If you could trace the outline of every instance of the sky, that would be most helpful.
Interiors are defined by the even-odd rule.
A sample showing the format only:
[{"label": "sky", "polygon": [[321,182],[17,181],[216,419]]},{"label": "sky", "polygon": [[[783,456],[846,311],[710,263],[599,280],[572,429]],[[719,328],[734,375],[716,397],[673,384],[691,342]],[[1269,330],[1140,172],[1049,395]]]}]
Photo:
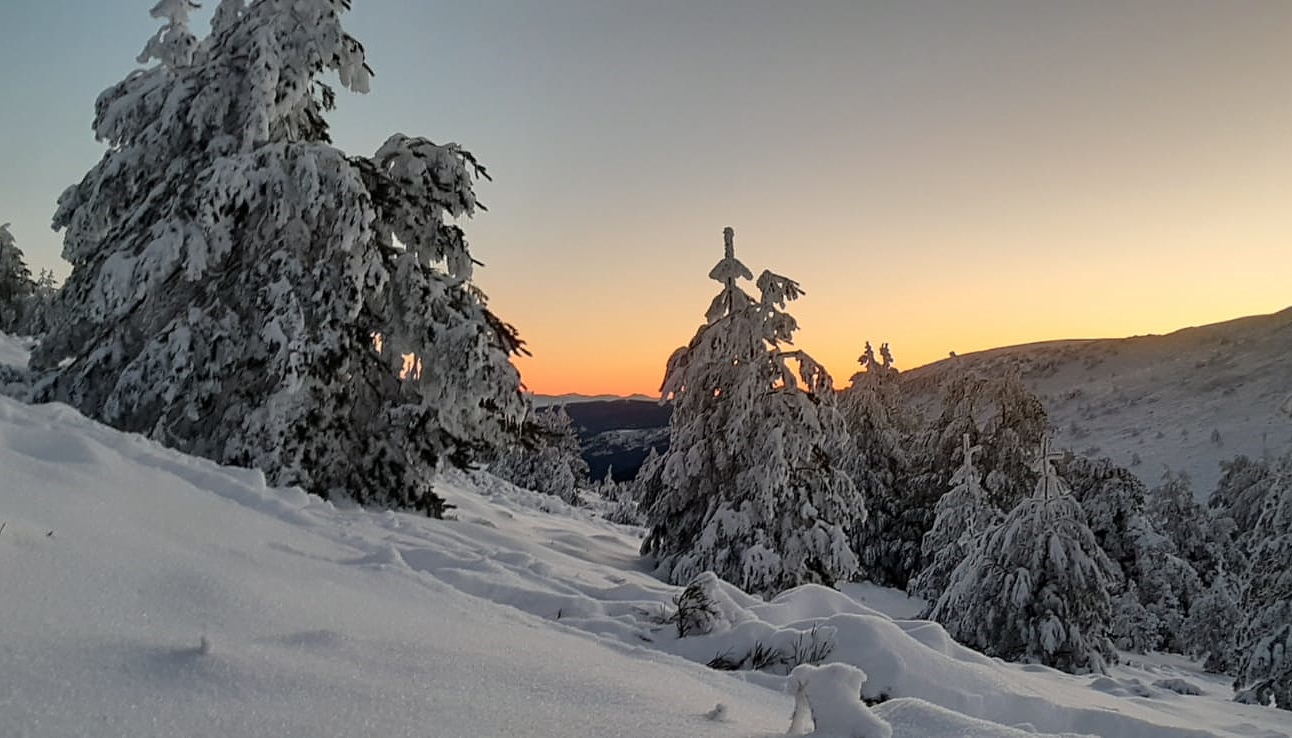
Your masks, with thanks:
[{"label": "sky", "polygon": [[[478,155],[494,178],[477,189],[488,209],[463,226],[483,267],[476,275],[497,314],[517,326],[533,355],[518,362],[526,385],[536,393],[655,393],[668,355],[692,337],[718,287],[706,274],[722,255],[722,227],[735,227],[737,254],[756,275],[765,268],[798,280],[807,294],[789,307],[801,326],[795,344],[823,362],[844,386],[866,341],[891,343],[899,367],[907,369],[956,353],[1043,340],[1139,335],[1280,310],[1292,303],[1292,3],[1287,0],[1075,2],[1012,0],[803,1],[741,0],[480,0],[468,3],[356,0],[345,25],[365,46],[376,75],[370,95],[343,94],[331,121],[335,144],[352,154],[371,153],[394,131],[460,143]],[[79,180],[104,151],[90,131],[95,96],[136,67],[135,57],[155,28],[149,2],[32,1],[0,3],[0,212],[32,267],[66,275],[60,235],[48,227],[59,193]]]}]

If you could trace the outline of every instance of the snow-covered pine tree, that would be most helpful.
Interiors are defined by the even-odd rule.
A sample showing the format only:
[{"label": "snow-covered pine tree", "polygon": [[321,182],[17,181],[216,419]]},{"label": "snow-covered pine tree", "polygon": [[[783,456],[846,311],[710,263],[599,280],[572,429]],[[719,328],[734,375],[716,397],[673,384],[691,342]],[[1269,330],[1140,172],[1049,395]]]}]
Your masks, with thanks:
[{"label": "snow-covered pine tree", "polygon": [[900,395],[900,377],[887,343],[883,344],[878,361],[868,341],[858,361],[862,369],[852,376],[848,387],[839,393],[839,408],[846,422],[851,442],[844,464],[856,487],[866,501],[868,516],[858,528],[849,532],[860,560],[862,574],[871,580],[884,585],[904,586],[919,562],[919,540],[929,523],[924,507],[912,504],[906,485],[909,477],[905,438],[909,431],[904,420]]},{"label": "snow-covered pine tree", "polygon": [[1112,620],[1110,624],[1110,636],[1118,649],[1142,654],[1156,649],[1161,642],[1161,624],[1157,617],[1142,604],[1138,588],[1132,579],[1119,595],[1112,599]]},{"label": "snow-covered pine tree", "polygon": [[1105,664],[1116,659],[1108,633],[1112,617],[1110,591],[1118,576],[1117,568],[1101,549],[1084,521],[1084,514],[1054,470],[1047,440],[1037,462],[1038,483],[1033,494],[1019,503],[1000,525],[987,531],[967,559],[956,568],[947,587],[929,614],[945,626],[954,639],[990,655],[1012,660],[1034,661],[1074,673],[1103,671]]},{"label": "snow-covered pine tree", "polygon": [[1003,515],[988,502],[977,470],[973,462],[973,455],[981,449],[971,445],[969,434],[964,434],[961,452],[961,465],[951,480],[951,489],[939,499],[935,507],[935,520],[932,528],[923,536],[921,554],[926,566],[911,583],[910,593],[934,604],[945,589],[953,571],[970,553],[972,548],[989,528],[999,523]]},{"label": "snow-covered pine tree", "polygon": [[483,296],[471,283],[473,260],[462,231],[452,220],[474,213],[473,177],[486,175],[472,155],[458,147],[395,134],[371,158],[348,155],[330,144],[325,114],[334,106],[334,91],[319,78],[333,72],[350,91],[366,92],[371,74],[361,44],[340,25],[349,0],[220,0],[209,35],[200,39],[189,29],[190,0],[160,0],[151,12],[164,23],[140,55],[141,68],[104,92],[97,101],[94,131],[109,147],[100,162],[60,197],[54,225],[66,229],[63,255],[74,267],[60,295],[55,325],[31,358],[33,367],[49,372],[42,398],[67,402],[94,418],[220,462],[262,468],[274,484],[296,484],[321,495],[345,494],[364,502],[441,512],[443,502],[430,487],[438,463],[462,465],[508,439],[527,411],[510,355],[521,346],[513,329],[488,310]]},{"label": "snow-covered pine tree", "polygon": [[[883,566],[865,569],[867,576],[901,588],[929,563],[919,558],[922,537],[934,523],[936,501],[946,492],[959,465],[959,450],[964,433],[982,449],[977,465],[989,503],[1001,510],[1011,509],[1036,483],[1030,455],[1048,431],[1048,419],[1038,399],[1027,389],[1016,375],[985,376],[960,368],[941,386],[941,412],[914,435],[908,455],[910,471],[902,494],[896,499],[904,524],[888,534],[885,547],[917,552],[906,567]],[[876,501],[872,515],[885,516],[883,499]],[[863,564],[870,562],[866,549],[862,549]]]},{"label": "snow-covered pine tree", "polygon": [[1029,390],[1014,370],[992,379],[988,387],[994,412],[982,425],[982,432],[977,442],[982,446],[983,484],[990,501],[1000,509],[1009,510],[1028,495],[1037,482],[1033,452],[1050,433],[1048,416],[1039,398]]},{"label": "snow-covered pine tree", "polygon": [[604,514],[607,520],[616,524],[640,526],[644,523],[640,505],[634,495],[635,488],[632,481],[616,482],[613,476],[613,467],[608,467],[606,474],[599,486],[599,493],[603,500],[608,503]]},{"label": "snow-covered pine tree", "polygon": [[651,446],[635,477],[628,483],[633,498],[637,503],[640,511],[644,513],[653,507],[664,493],[663,475],[665,458],[655,447]]},{"label": "snow-covered pine tree", "polygon": [[1218,539],[1211,512],[1195,501],[1190,479],[1187,474],[1168,471],[1164,475],[1161,483],[1149,491],[1145,512],[1152,525],[1172,542],[1175,554],[1190,564],[1205,583],[1209,584],[1214,574],[1224,566],[1226,541]]},{"label": "snow-covered pine tree", "polygon": [[587,486],[589,469],[587,464],[580,455],[580,444],[573,421],[563,406],[534,411],[528,429],[529,443],[519,444],[503,454],[489,466],[490,472],[520,487],[559,497],[569,504],[580,505],[579,488]]},{"label": "snow-covered pine tree", "polygon": [[9,230],[9,223],[0,224],[0,332],[12,333],[19,332],[29,307],[30,298],[34,294],[36,286],[22,253]]},{"label": "snow-covered pine tree", "polygon": [[1261,514],[1275,478],[1271,463],[1264,459],[1252,459],[1244,455],[1239,455],[1230,460],[1221,462],[1222,476],[1208,500],[1208,506],[1219,526],[1230,529],[1230,541],[1236,545],[1228,547],[1230,551],[1244,552],[1251,542],[1249,538]]},{"label": "snow-covered pine tree", "polygon": [[1244,617],[1239,605],[1239,596],[1233,578],[1227,574],[1214,578],[1210,587],[1193,600],[1187,617],[1182,624],[1178,640],[1186,654],[1203,660],[1204,668],[1212,673],[1233,673],[1237,652],[1238,638],[1244,624]]},{"label": "snow-covered pine tree", "polygon": [[865,518],[865,506],[839,462],[848,441],[828,372],[803,352],[785,349],[798,325],[782,308],[803,293],[795,281],[766,271],[756,280],[761,296],[755,300],[736,284],[739,279],[752,279],[752,274],[734,255],[733,230],[724,230],[725,255],[708,275],[722,285],[694,338],[669,358],[662,393],[673,401],[669,450],[662,458],[661,495],[647,513],[651,529],[641,551],[657,558],[661,575],[681,585],[707,569],[750,593],[770,595],[804,582],[830,584],[855,572],[857,564],[845,532]]},{"label": "snow-covered pine tree", "polygon": [[1139,540],[1147,524],[1143,519],[1148,489],[1136,475],[1107,458],[1095,459],[1077,455],[1069,455],[1056,462],[1056,470],[1069,484],[1072,496],[1080,503],[1085,513],[1088,524],[1101,548],[1128,574],[1136,569],[1137,553],[1140,549]]},{"label": "snow-covered pine tree", "polygon": [[32,293],[28,298],[22,319],[18,328],[17,333],[35,336],[43,336],[54,321],[53,311],[58,291],[58,285],[53,272],[48,269],[42,269],[37,276]]},{"label": "snow-covered pine tree", "polygon": [[1253,529],[1253,542],[1241,607],[1246,616],[1237,651],[1236,700],[1267,705],[1271,700],[1279,708],[1292,711],[1292,451],[1279,461],[1265,507]]}]

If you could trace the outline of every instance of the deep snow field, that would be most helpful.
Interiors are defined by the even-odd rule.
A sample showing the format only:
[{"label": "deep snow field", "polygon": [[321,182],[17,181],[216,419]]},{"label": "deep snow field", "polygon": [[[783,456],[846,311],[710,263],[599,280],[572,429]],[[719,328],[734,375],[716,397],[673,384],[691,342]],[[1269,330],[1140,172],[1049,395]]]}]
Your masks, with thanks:
[{"label": "deep snow field", "polygon": [[[577,736],[785,736],[795,703],[783,674],[717,671],[704,665],[719,655],[740,655],[753,646],[831,645],[826,661],[852,664],[867,673],[863,695],[888,698],[872,711],[898,737],[987,738],[1058,734],[1165,738],[1171,736],[1292,737],[1292,713],[1231,703],[1228,682],[1174,656],[1133,657],[1107,677],[1075,677],[1041,667],[1006,664],[958,646],[934,623],[909,619],[920,603],[866,584],[798,588],[765,604],[723,585],[721,622],[713,634],[680,638],[666,617],[679,590],[652,578],[636,553],[642,530],[608,523],[591,508],[574,508],[480,473],[446,473],[439,491],[458,507],[450,521],[336,505],[291,489],[268,488],[259,472],[221,467],[101,426],[60,405],[29,406],[0,396],[0,736]],[[0,358],[23,350],[0,336]]]}]

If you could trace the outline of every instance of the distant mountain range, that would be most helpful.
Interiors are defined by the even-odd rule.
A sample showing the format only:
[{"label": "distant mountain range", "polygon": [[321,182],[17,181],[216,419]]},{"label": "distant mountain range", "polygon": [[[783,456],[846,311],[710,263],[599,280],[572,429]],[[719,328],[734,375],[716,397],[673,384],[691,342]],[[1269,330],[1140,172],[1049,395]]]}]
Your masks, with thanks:
[{"label": "distant mountain range", "polygon": [[613,478],[620,482],[633,478],[652,447],[661,452],[667,450],[669,420],[671,416],[671,405],[639,395],[628,398],[603,396],[595,398],[578,395],[568,395],[560,397],[535,397],[535,405],[540,407],[562,405],[573,421],[579,433],[583,459],[589,464],[591,478],[603,479],[608,469],[613,469]]},{"label": "distant mountain range", "polygon": [[[1058,446],[1094,457],[1106,456],[1137,473],[1149,486],[1157,483],[1166,468],[1185,471],[1193,478],[1195,494],[1204,499],[1220,477],[1219,462],[1241,454],[1281,453],[1292,446],[1292,312],[1292,308],[1269,315],[1255,316],[1158,335],[1113,339],[1063,340],[993,349],[954,357],[903,373],[904,386],[914,405],[933,412],[942,382],[958,367],[985,373],[1016,371],[1047,408]],[[564,404],[579,428],[585,456],[598,479],[613,464],[616,478],[631,478],[650,448],[666,449],[669,407],[652,398],[589,397],[569,395],[558,398],[536,398],[536,404]]]},{"label": "distant mountain range", "polygon": [[627,396],[611,395],[606,394],[600,395],[585,395],[576,393],[561,395],[546,395],[534,394],[530,396],[535,407],[547,407],[557,405],[568,405],[593,402],[629,400],[651,402],[657,402],[658,398],[640,394]]}]

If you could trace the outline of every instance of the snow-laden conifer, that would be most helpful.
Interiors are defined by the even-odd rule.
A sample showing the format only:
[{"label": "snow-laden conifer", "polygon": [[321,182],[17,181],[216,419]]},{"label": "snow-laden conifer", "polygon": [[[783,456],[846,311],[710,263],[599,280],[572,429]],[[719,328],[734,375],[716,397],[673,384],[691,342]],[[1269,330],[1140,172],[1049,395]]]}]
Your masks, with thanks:
[{"label": "snow-laden conifer", "polygon": [[1234,578],[1228,574],[1214,578],[1210,587],[1192,601],[1187,617],[1182,624],[1179,640],[1186,654],[1203,661],[1204,668],[1215,673],[1232,673],[1235,663],[1239,635],[1244,624],[1244,618],[1239,603],[1239,595]]},{"label": "snow-laden conifer", "polygon": [[982,432],[977,441],[983,448],[982,455],[984,470],[983,485],[991,502],[1001,509],[1012,509],[1017,502],[1027,497],[1037,482],[1036,472],[1033,466],[1033,451],[1050,433],[1049,419],[1041,401],[1022,381],[1016,372],[1011,371],[993,379],[987,386],[993,411],[982,425]]},{"label": "snow-laden conifer", "polygon": [[1147,488],[1135,474],[1106,458],[1096,459],[1071,454],[1056,463],[1056,469],[1069,485],[1073,497],[1081,504],[1089,526],[1100,546],[1108,555],[1128,575],[1137,570],[1137,554],[1141,547],[1140,540],[1149,526],[1145,519]]},{"label": "snow-laden conifer", "polygon": [[1226,536],[1220,536],[1213,520],[1213,513],[1196,501],[1188,474],[1167,471],[1160,484],[1149,491],[1145,512],[1153,526],[1171,541],[1175,554],[1195,569],[1204,582],[1210,582],[1214,574],[1223,567],[1226,556],[1222,549],[1227,546]]},{"label": "snow-laden conifer", "polygon": [[559,497],[570,504],[580,504],[579,489],[588,483],[588,464],[581,458],[579,440],[573,421],[563,406],[536,411],[532,416],[528,442],[519,444],[500,456],[489,468],[492,473],[520,487]]},{"label": "snow-laden conifer", "polygon": [[929,524],[926,507],[913,504],[908,488],[909,462],[905,445],[909,431],[901,403],[900,376],[887,343],[882,344],[878,360],[868,341],[859,360],[862,369],[851,377],[849,386],[839,394],[839,406],[847,425],[851,441],[844,465],[866,502],[868,515],[865,521],[850,533],[860,560],[862,575],[876,583],[904,587],[911,572],[918,567],[920,538]]},{"label": "snow-laden conifer", "polygon": [[473,261],[457,218],[472,215],[477,205],[471,182],[485,171],[459,146],[395,134],[371,157],[351,156],[331,145],[324,116],[334,105],[334,91],[319,78],[333,72],[347,90],[366,92],[371,74],[361,44],[340,25],[349,0],[221,0],[209,35],[200,39],[189,29],[189,0],[162,0],[152,10],[163,24],[139,58],[152,66],[135,71],[98,97],[93,130],[109,146],[100,162],[61,196],[53,224],[65,230],[64,257],[73,265],[51,333],[32,355],[32,366],[51,372],[42,397],[70,403],[92,417],[216,461],[263,468],[275,484],[298,484],[311,491],[439,513],[442,502],[429,487],[438,462],[462,465],[504,440],[526,411],[510,356],[519,344],[513,330],[491,313],[471,281]]},{"label": "snow-laden conifer", "polygon": [[1086,514],[1088,523],[1100,546],[1117,565],[1126,585],[1113,604],[1120,616],[1114,618],[1111,635],[1120,648],[1137,651],[1158,650],[1187,651],[1181,631],[1191,603],[1204,589],[1203,581],[1191,563],[1181,556],[1175,542],[1157,528],[1148,512],[1148,489],[1134,474],[1106,459],[1093,460],[1073,455],[1063,460],[1059,468]]},{"label": "snow-laden conifer", "polygon": [[0,331],[8,333],[19,332],[29,307],[29,301],[35,292],[36,286],[22,253],[9,230],[9,223],[0,224]]},{"label": "snow-laden conifer", "polygon": [[[960,465],[960,444],[965,433],[981,450],[976,466],[989,502],[999,509],[1011,509],[1036,483],[1036,473],[1031,467],[1031,449],[1040,444],[1048,429],[1048,419],[1038,399],[1026,388],[1015,374],[983,375],[960,368],[941,387],[940,412],[913,436],[908,450],[909,472],[891,506],[900,512],[892,517],[900,521],[878,545],[907,552],[902,561],[865,569],[868,576],[882,575],[883,582],[902,588],[929,563],[921,557],[922,537],[934,523],[936,502],[951,487],[951,479]],[[883,517],[886,507],[881,499],[874,506]],[[863,563],[871,563],[867,547],[862,549]],[[874,546],[873,541],[861,545]]]},{"label": "snow-laden conifer", "polygon": [[708,569],[750,593],[769,595],[805,582],[830,584],[855,572],[857,564],[845,532],[864,518],[865,507],[839,462],[848,441],[828,373],[805,353],[786,349],[798,325],[783,307],[802,293],[796,281],[765,271],[757,280],[760,296],[755,300],[737,284],[753,275],[734,255],[733,231],[724,231],[725,254],[709,275],[722,285],[694,338],[669,358],[662,390],[673,402],[669,449],[660,466],[660,495],[647,513],[651,529],[642,552],[656,556],[661,574],[679,585]]},{"label": "snow-laden conifer", "polygon": [[1270,492],[1275,477],[1271,463],[1264,459],[1252,459],[1242,454],[1228,461],[1221,461],[1222,475],[1216,488],[1208,498],[1208,506],[1220,527],[1230,529],[1230,540],[1235,544],[1231,549],[1241,553],[1251,545],[1250,535],[1264,509],[1266,497]]},{"label": "snow-laden conifer", "polygon": [[963,436],[961,465],[951,480],[951,489],[940,499],[935,507],[936,516],[932,529],[925,534],[922,541],[922,560],[927,564],[911,584],[911,593],[934,604],[946,587],[952,572],[966,558],[985,532],[1001,521],[1002,513],[987,501],[973,457],[981,448],[971,445],[969,434]]},{"label": "snow-laden conifer", "polygon": [[1119,576],[1115,566],[1102,551],[1084,521],[1083,512],[1054,470],[1046,443],[1037,462],[1038,483],[1033,494],[1019,503],[1000,525],[988,531],[966,560],[954,570],[947,588],[931,610],[930,616],[943,624],[954,638],[987,654],[1011,660],[1035,661],[1071,672],[1101,671],[1116,656],[1107,633],[1111,619],[1110,588]]},{"label": "snow-laden conifer", "polygon": [[1236,700],[1265,704],[1272,702],[1284,710],[1292,710],[1292,452],[1279,462],[1264,509],[1254,527],[1250,562],[1240,607],[1246,615],[1237,650]]}]

